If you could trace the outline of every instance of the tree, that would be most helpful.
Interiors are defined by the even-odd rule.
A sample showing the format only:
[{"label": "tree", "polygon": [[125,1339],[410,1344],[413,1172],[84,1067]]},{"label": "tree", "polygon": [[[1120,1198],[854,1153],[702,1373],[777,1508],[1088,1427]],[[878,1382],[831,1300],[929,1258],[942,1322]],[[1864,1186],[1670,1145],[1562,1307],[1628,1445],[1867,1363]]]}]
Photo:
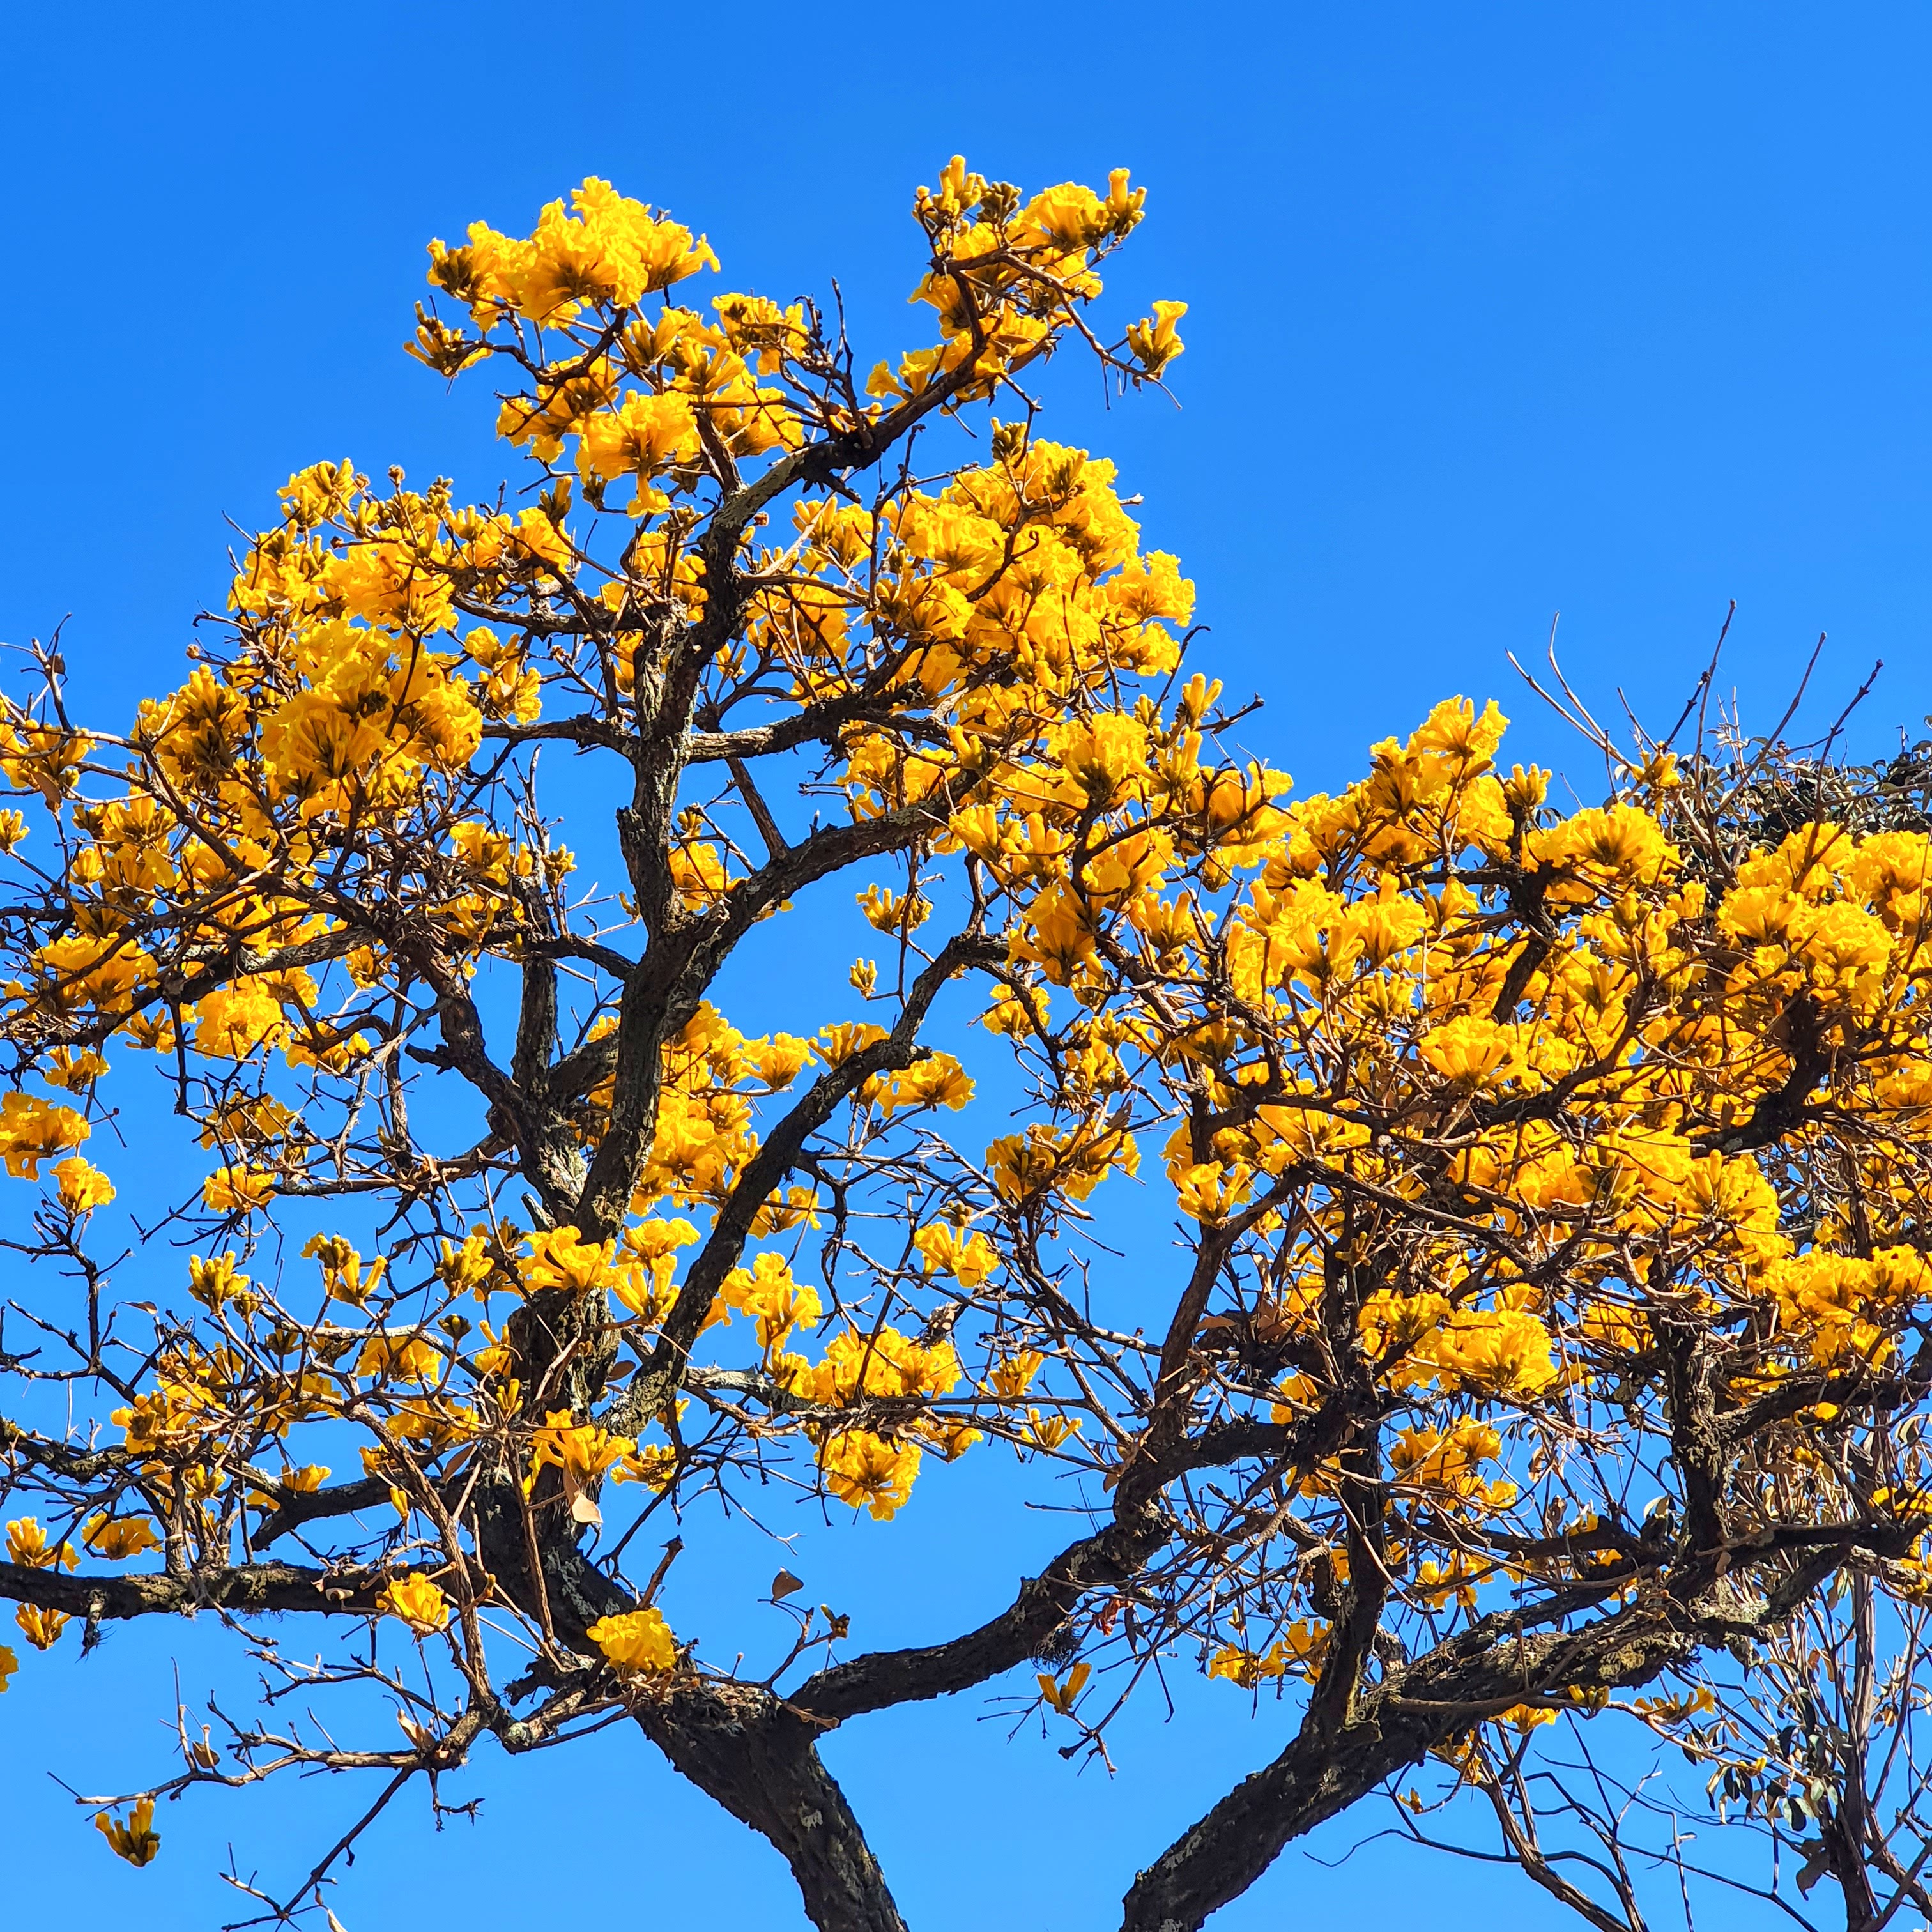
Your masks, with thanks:
[{"label": "tree", "polygon": [[[1342,794],[1291,802],[1286,776],[1233,752],[1219,685],[1184,663],[1192,589],[1139,535],[1107,463],[1044,440],[1029,374],[1064,347],[1125,388],[1156,382],[1180,348],[1169,302],[1114,338],[1094,324],[1102,265],[1141,219],[1127,177],[1028,196],[953,164],[915,202],[934,340],[862,376],[838,314],[736,294],[687,308],[670,292],[715,262],[703,238],[592,179],[518,241],[479,226],[433,260],[412,353],[446,377],[494,369],[536,502],[475,506],[325,463],[292,478],[186,680],[118,734],[74,716],[59,653],[35,646],[40,695],[8,716],[0,765],[32,812],[7,814],[5,1164],[33,1184],[32,1298],[8,1325],[8,1597],[34,1649],[137,1616],[216,1616],[278,1683],[392,1705],[403,1730],[345,1743],[261,1713],[181,1736],[180,1766],[98,1810],[116,1852],[152,1858],[156,1800],[316,1767],[437,1791],[485,1739],[526,1753],[628,1718],[680,1772],[777,1848],[824,1932],[899,1928],[886,1880],[818,1748],[832,1730],[1017,1673],[1072,1751],[1100,1753],[1124,1701],[1176,1655],[1268,1703],[1264,1760],[1132,1881],[1129,1932],[1198,1926],[1304,1833],[1433,1762],[1450,1787],[1497,1793],[1511,1857],[1588,1912],[1604,1895],[1562,1876],[1510,1806],[1526,1751],[1613,1704],[1707,1762],[1716,1690],[1775,1701],[1759,1657],[1856,1588],[1918,1603],[1927,1303],[1925,832],[1732,808],[1764,776],[1641,737],[1595,807],[1553,809],[1544,772],[1497,764],[1502,716],[1450,700]],[[775,1486],[885,1522],[910,1507],[925,1459],[1015,1454],[1083,1526],[990,1622],[960,1630],[935,1586],[927,1646],[866,1652],[829,1611],[799,1609],[790,1652],[726,1670],[664,1611],[669,1565],[625,1560]],[[208,1172],[171,1224],[198,1252],[97,1252],[113,1184],[77,1149],[128,1100],[106,1055],[146,1053]],[[880,938],[844,1010],[748,1039],[714,1000],[728,963],[784,961],[787,913],[826,896],[858,903]],[[1178,1228],[1175,1260],[1136,1259],[1128,1317],[1101,1218],[1153,1154],[1146,1188]],[[556,800],[612,811],[622,889],[577,890]],[[944,1132],[974,1091],[962,1053],[1021,1097],[992,1139]],[[332,1855],[271,1916],[314,1907]]]}]

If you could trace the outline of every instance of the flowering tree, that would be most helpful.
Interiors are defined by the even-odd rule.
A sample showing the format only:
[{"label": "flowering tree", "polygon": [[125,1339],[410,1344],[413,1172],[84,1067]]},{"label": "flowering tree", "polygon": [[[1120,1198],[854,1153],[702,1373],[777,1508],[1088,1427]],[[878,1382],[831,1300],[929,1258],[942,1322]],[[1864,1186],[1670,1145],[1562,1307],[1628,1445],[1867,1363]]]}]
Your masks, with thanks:
[{"label": "flowering tree", "polygon": [[[93,1803],[122,1857],[155,1856],[155,1800],[317,1767],[439,1786],[487,1738],[519,1754],[628,1718],[677,1770],[775,1846],[824,1932],[886,1932],[902,1920],[819,1742],[884,1708],[1016,1680],[1074,1751],[1094,1750],[1160,1659],[1194,1657],[1228,1696],[1268,1691],[1254,1770],[1133,1880],[1126,1928],[1195,1928],[1311,1828],[1432,1762],[1447,1786],[1499,1792],[1511,1856],[1582,1910],[1611,1910],[1543,1856],[1498,1780],[1550,1729],[1614,1705],[1695,1753],[1722,1753],[1706,1660],[1779,1641],[1844,1578],[1914,1604],[1923,1505],[1915,1435],[1932,1358],[1905,1352],[1930,1297],[1920,1118],[1932,1099],[1924,832],[1713,815],[1709,761],[1642,740],[1598,808],[1553,811],[1542,772],[1498,766],[1501,716],[1449,701],[1342,795],[1291,802],[1285,776],[1229,752],[1219,684],[1183,662],[1192,587],[1140,538],[1108,464],[1043,438],[1029,372],[1060,350],[1127,387],[1156,382],[1180,348],[1171,302],[1114,336],[1094,324],[1101,266],[1142,218],[1127,178],[1027,196],[952,164],[915,202],[933,340],[864,375],[836,316],[740,294],[687,306],[670,292],[716,262],[701,237],[591,180],[524,238],[437,244],[412,354],[445,376],[497,375],[501,435],[532,466],[535,503],[514,511],[324,464],[297,475],[238,566],[220,642],[121,734],[74,716],[59,656],[36,646],[40,695],[6,716],[0,763],[28,808],[6,812],[4,1160],[33,1197],[28,1283],[6,1326],[7,1596],[33,1649],[86,1648],[116,1618],[212,1614],[279,1681],[400,1718],[359,1744],[256,1717],[200,1731],[149,1789]],[[748,1675],[665,1615],[667,1570],[626,1558],[777,1484],[876,1520],[946,1504],[927,1459],[1014,1455],[1082,1528],[989,1622],[959,1630],[935,1588],[925,1646],[868,1652],[821,1608]],[[124,1100],[128,1054],[146,1055],[206,1175],[174,1218],[196,1253],[104,1255],[112,1180],[78,1150]],[[727,962],[780,966],[788,912],[830,894],[877,929],[843,1009],[747,1038],[715,1000]],[[610,798],[622,889],[580,890],[550,784],[562,753],[572,801]],[[1178,1244],[1124,1280],[1095,1238],[1138,1174]],[[945,1132],[974,1091],[964,1056],[1020,1098],[992,1135]],[[326,1860],[271,1915],[313,1906]]]}]

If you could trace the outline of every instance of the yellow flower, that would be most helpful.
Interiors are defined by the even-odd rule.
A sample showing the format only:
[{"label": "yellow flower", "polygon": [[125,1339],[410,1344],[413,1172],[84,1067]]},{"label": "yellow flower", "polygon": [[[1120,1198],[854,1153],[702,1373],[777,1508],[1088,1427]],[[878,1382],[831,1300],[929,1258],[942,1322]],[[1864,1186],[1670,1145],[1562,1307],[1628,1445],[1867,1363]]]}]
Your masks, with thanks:
[{"label": "yellow flower", "polygon": [[1150,316],[1130,325],[1126,332],[1126,344],[1130,352],[1148,376],[1158,377],[1169,362],[1184,352],[1184,346],[1175,332],[1178,320],[1187,312],[1187,303],[1172,301],[1156,301]]},{"label": "yellow flower", "polygon": [[11,1676],[19,1668],[17,1656],[10,1646],[0,1644],[0,1692],[7,1689]]},{"label": "yellow flower", "polygon": [[754,1318],[759,1347],[768,1352],[781,1347],[794,1328],[815,1324],[822,1311],[820,1298],[814,1288],[796,1281],[783,1256],[768,1252],[757,1256],[751,1269],[736,1268],[728,1275],[718,1295],[716,1313],[728,1323],[733,1309]]},{"label": "yellow flower", "polygon": [[1534,1395],[1549,1387],[1558,1377],[1549,1330],[1536,1316],[1518,1310],[1458,1312],[1432,1338],[1433,1360],[1468,1386],[1490,1392],[1520,1396]]},{"label": "yellow flower", "polygon": [[316,1259],[322,1272],[325,1290],[330,1298],[360,1308],[378,1286],[387,1263],[380,1256],[368,1264],[367,1273],[358,1251],[342,1235],[311,1236],[302,1250],[304,1257]]},{"label": "yellow flower", "polygon": [[578,458],[579,470],[587,479],[610,482],[627,476],[635,478],[636,489],[632,508],[635,514],[666,508],[670,500],[653,484],[667,470],[695,458],[700,447],[696,417],[688,399],[681,395],[632,392],[614,410],[600,410],[583,423]]},{"label": "yellow flower", "polygon": [[1620,802],[1606,808],[1584,809],[1528,840],[1530,856],[1544,864],[1600,871],[1617,883],[1652,883],[1676,868],[1681,856],[1650,814],[1635,806]]},{"label": "yellow flower", "polygon": [[94,1822],[117,1856],[138,1868],[150,1864],[158,1852],[161,1837],[153,1828],[154,1799],[144,1798],[134,1806],[125,1822],[115,1820],[106,1810],[96,1814]]},{"label": "yellow flower", "polygon": [[262,1045],[280,1045],[290,1031],[280,1004],[257,981],[244,980],[231,986],[218,988],[202,997],[197,1003],[198,1022],[193,1041],[196,1051],[212,1057],[245,1060]]},{"label": "yellow flower", "polygon": [[203,1182],[202,1193],[205,1206],[212,1213],[251,1213],[266,1205],[275,1192],[274,1175],[241,1165],[224,1165]]},{"label": "yellow flower", "polygon": [[636,1446],[632,1438],[610,1432],[598,1424],[573,1424],[570,1412],[565,1410],[548,1413],[543,1426],[533,1431],[532,1462],[525,1486],[532,1486],[536,1474],[546,1466],[555,1466],[562,1471],[567,1489],[572,1495],[632,1453]]},{"label": "yellow flower", "polygon": [[1244,1163],[1237,1162],[1230,1168],[1216,1161],[1188,1166],[1177,1178],[1177,1203],[1183,1213],[1204,1223],[1222,1221],[1246,1199],[1252,1187],[1252,1171]]},{"label": "yellow flower", "polygon": [[760,1081],[776,1090],[789,1087],[801,1070],[813,1063],[814,1056],[809,1041],[780,1032],[764,1040],[747,1042],[746,1051],[752,1058]]},{"label": "yellow flower", "polygon": [[450,1609],[442,1592],[435,1582],[420,1573],[411,1573],[403,1578],[391,1580],[377,1598],[377,1608],[382,1613],[403,1621],[418,1636],[432,1634],[446,1628]]},{"label": "yellow flower", "polygon": [[50,1104],[36,1096],[15,1092],[0,1097],[0,1156],[10,1175],[37,1180],[39,1161],[75,1146],[88,1138],[91,1130],[87,1121],[74,1109]]},{"label": "yellow flower", "polygon": [[69,1619],[66,1613],[22,1603],[16,1607],[16,1622],[35,1648],[43,1651],[50,1649],[58,1640]]},{"label": "yellow flower", "polygon": [[676,1664],[676,1642],[662,1613],[654,1607],[602,1618],[590,1627],[587,1634],[614,1668],[623,1675],[667,1672]]},{"label": "yellow flower", "polygon": [[1492,700],[1488,702],[1479,718],[1471,700],[1459,696],[1437,704],[1424,724],[1411,736],[1409,748],[1443,758],[1460,768],[1486,768],[1500,743],[1508,722]]},{"label": "yellow flower", "polygon": [[1042,1697],[1052,1708],[1061,1714],[1071,1716],[1081,1691],[1090,1674],[1090,1666],[1084,1660],[1075,1664],[1062,1682],[1048,1673],[1036,1673]]},{"label": "yellow flower", "polygon": [[889,1520],[908,1500],[920,1467],[920,1451],[911,1443],[892,1441],[868,1430],[852,1429],[827,1437],[818,1458],[830,1493],[856,1509],[865,1508],[875,1520]]},{"label": "yellow flower", "polygon": [[1516,1029],[1499,1025],[1482,1016],[1462,1016],[1450,1020],[1432,1030],[1419,1043],[1423,1058],[1434,1070],[1452,1083],[1472,1089],[1495,1084],[1498,1077],[1506,1077],[1516,1048]]},{"label": "yellow flower", "polygon": [[70,1545],[64,1542],[57,1546],[50,1546],[46,1534],[33,1516],[10,1521],[7,1526],[7,1552],[10,1561],[30,1568],[50,1568],[64,1564],[70,1571],[78,1568],[78,1561]]},{"label": "yellow flower", "polygon": [[915,929],[923,924],[932,912],[932,903],[922,895],[901,896],[874,883],[856,896],[856,901],[870,925],[881,932],[892,933]]},{"label": "yellow flower", "polygon": [[961,1232],[943,1221],[920,1228],[914,1238],[914,1246],[922,1258],[924,1271],[929,1275],[936,1271],[956,1277],[965,1288],[978,1288],[1003,1266],[1002,1256],[982,1232],[975,1231],[962,1240]]},{"label": "yellow flower", "polygon": [[102,1056],[89,1048],[77,1052],[65,1046],[55,1048],[41,1068],[42,1076],[50,1083],[71,1092],[81,1093],[109,1072],[108,1064]]},{"label": "yellow flower", "polygon": [[[504,306],[536,321],[566,323],[586,303],[628,307],[718,262],[707,242],[683,226],[620,194],[607,182],[590,176],[572,194],[573,217],[560,201],[546,205],[534,233],[526,241],[514,240],[478,223],[470,225],[466,244],[450,249],[439,240],[430,244],[430,281],[470,305],[478,321],[488,326]],[[437,347],[434,336],[419,353],[434,363]],[[449,352],[460,368],[462,349],[452,344]]]},{"label": "yellow flower", "polygon": [[1207,1665],[1208,1677],[1225,1678],[1242,1688],[1250,1688],[1264,1675],[1280,1675],[1280,1670],[1268,1668],[1270,1660],[1262,1658],[1235,1647],[1225,1646],[1217,1649]]},{"label": "yellow flower", "polygon": [[865,1330],[848,1328],[833,1337],[822,1360],[796,1385],[797,1392],[826,1406],[844,1405],[863,1394],[890,1397],[948,1394],[957,1384],[961,1372],[956,1353],[949,1340],[926,1348],[888,1324]]},{"label": "yellow flower", "polygon": [[356,1372],[360,1377],[428,1382],[436,1379],[443,1361],[436,1346],[420,1336],[370,1335],[364,1342],[356,1359]]},{"label": "yellow flower", "polygon": [[1541,1706],[1519,1704],[1498,1714],[1492,1721],[1499,1725],[1507,1725],[1523,1733],[1556,1722],[1557,1714],[1553,1709]]},{"label": "yellow flower", "polygon": [[843,1022],[820,1028],[819,1052],[828,1066],[836,1067],[859,1051],[886,1037],[886,1028],[867,1022]]},{"label": "yellow flower", "polygon": [[1016,1403],[1024,1398],[1046,1358],[1040,1351],[1024,1348],[1004,1358],[990,1369],[987,1383],[992,1393],[1003,1402]]},{"label": "yellow flower", "polygon": [[639,1480],[654,1491],[662,1491],[669,1485],[676,1471],[677,1453],[668,1446],[653,1444],[642,1447],[624,1456],[610,1470],[610,1480],[614,1484]]},{"label": "yellow flower", "polygon": [[1027,1412],[1026,1436],[1036,1447],[1050,1452],[1058,1448],[1066,1439],[1081,1431],[1080,1419],[1058,1414],[1048,1414],[1030,1406]]},{"label": "yellow flower", "polygon": [[74,1155],[58,1162],[54,1170],[58,1182],[58,1199],[70,1214],[82,1216],[114,1200],[116,1192],[109,1178],[82,1157]]},{"label": "yellow flower", "polygon": [[651,1324],[661,1321],[676,1302],[676,1251],[698,1240],[698,1230],[684,1219],[652,1218],[627,1228],[623,1233],[622,1258],[613,1270],[610,1282],[610,1292],[622,1306]]},{"label": "yellow flower", "polygon": [[1299,1620],[1282,1631],[1266,1652],[1258,1654],[1232,1646],[1222,1646],[1208,1663],[1207,1676],[1225,1678],[1244,1688],[1251,1688],[1264,1679],[1280,1677],[1318,1660],[1327,1640],[1326,1626],[1304,1620]]},{"label": "yellow flower", "polygon": [[614,1262],[615,1242],[589,1243],[580,1240],[574,1225],[540,1232],[526,1238],[532,1253],[518,1264],[525,1289],[533,1292],[549,1288],[572,1292],[586,1292],[604,1284]]},{"label": "yellow flower", "polygon": [[83,1540],[88,1549],[110,1561],[122,1561],[162,1546],[162,1540],[146,1517],[110,1519],[103,1512],[89,1518],[82,1531]]},{"label": "yellow flower", "polygon": [[211,1259],[196,1256],[190,1258],[189,1293],[196,1300],[217,1314],[230,1300],[242,1302],[245,1307],[254,1306],[254,1298],[247,1294],[251,1278],[236,1270],[235,1255],[230,1251]]},{"label": "yellow flower", "polygon": [[1052,752],[1076,789],[1073,796],[1081,802],[1104,808],[1138,790],[1139,782],[1148,775],[1148,734],[1145,726],[1135,718],[1112,712],[1068,724],[1054,736]]}]

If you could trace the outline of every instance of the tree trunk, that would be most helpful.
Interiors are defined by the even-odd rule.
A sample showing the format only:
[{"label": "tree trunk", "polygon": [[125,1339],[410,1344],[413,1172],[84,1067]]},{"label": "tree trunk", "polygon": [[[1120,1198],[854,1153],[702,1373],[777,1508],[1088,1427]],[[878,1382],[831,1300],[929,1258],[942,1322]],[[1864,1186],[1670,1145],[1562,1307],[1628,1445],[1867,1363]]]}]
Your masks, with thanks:
[{"label": "tree trunk", "polygon": [[812,1730],[765,1691],[749,1685],[678,1686],[639,1704],[638,1721],[680,1772],[769,1841],[786,1860],[800,1889],[807,1916],[820,1932],[906,1932],[906,1928],[854,1815],[818,1754]]}]

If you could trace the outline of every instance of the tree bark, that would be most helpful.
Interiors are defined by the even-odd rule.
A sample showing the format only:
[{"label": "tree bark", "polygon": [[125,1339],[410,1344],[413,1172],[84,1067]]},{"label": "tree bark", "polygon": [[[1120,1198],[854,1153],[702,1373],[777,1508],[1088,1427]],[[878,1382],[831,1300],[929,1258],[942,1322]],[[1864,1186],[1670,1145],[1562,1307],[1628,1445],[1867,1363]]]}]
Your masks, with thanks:
[{"label": "tree bark", "polygon": [[768,1841],[784,1858],[799,1886],[807,1916],[819,1932],[907,1932],[880,1870],[842,1792],[818,1754],[810,1726],[757,1686],[677,1685],[638,1706],[637,1720],[680,1773]]},{"label": "tree bark", "polygon": [[1360,1696],[1339,1726],[1309,1722],[1274,1760],[1228,1793],[1138,1876],[1124,1900],[1123,1932],[1196,1932],[1210,1915],[1250,1888],[1289,1843],[1356,1803],[1388,1778],[1516,1700],[1571,1686],[1618,1688],[1646,1681],[1694,1647],[1689,1634],[1647,1606],[1633,1606],[1582,1633],[1508,1636],[1509,1618],[1493,1616]]}]

